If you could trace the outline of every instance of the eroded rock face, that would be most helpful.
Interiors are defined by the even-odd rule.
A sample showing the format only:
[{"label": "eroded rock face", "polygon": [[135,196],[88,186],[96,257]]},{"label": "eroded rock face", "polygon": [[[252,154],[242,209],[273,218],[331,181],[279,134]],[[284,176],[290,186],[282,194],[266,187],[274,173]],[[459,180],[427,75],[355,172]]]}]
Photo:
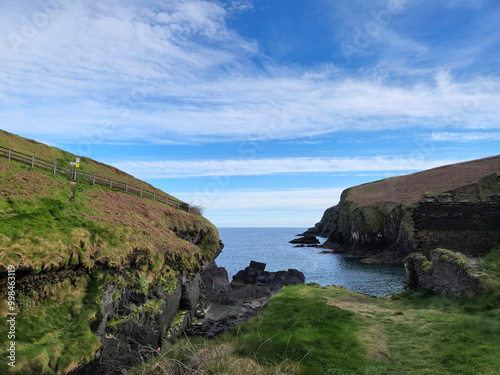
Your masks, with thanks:
[{"label": "eroded rock face", "polygon": [[422,202],[416,208],[414,214],[416,234],[415,238],[417,250],[429,256],[432,249],[442,247],[471,256],[483,256],[500,243],[500,203],[493,201],[486,202]]},{"label": "eroded rock face", "polygon": [[202,272],[193,277],[184,276],[179,281],[180,286],[172,292],[168,293],[162,287],[150,288],[147,293],[141,293],[131,287],[119,288],[114,285],[107,285],[102,297],[103,311],[102,316],[91,324],[92,331],[100,338],[102,346],[94,361],[73,371],[71,375],[98,375],[121,374],[129,368],[140,363],[157,354],[158,349],[162,349],[165,341],[174,342],[185,332],[192,335],[211,337],[218,335],[256,315],[263,304],[284,286],[304,282],[304,275],[296,270],[273,272],[265,272],[265,263],[251,262],[249,267],[239,273],[240,278],[230,284],[225,269],[216,265],[215,260],[204,265]]},{"label": "eroded rock face", "polygon": [[[125,370],[144,361],[153,356],[162,345],[166,328],[171,325],[181,305],[181,298],[187,302],[192,298],[190,294],[190,286],[194,281],[189,281],[187,286],[182,285],[172,292],[167,294],[161,286],[149,290],[146,294],[142,294],[131,288],[118,288],[114,285],[107,285],[102,297],[103,315],[100,319],[92,324],[91,328],[101,341],[102,345],[94,361],[75,370],[70,374],[81,375],[122,374]],[[146,304],[150,301],[161,301],[159,306],[148,308]]]},{"label": "eroded rock face", "polygon": [[310,228],[307,233],[318,230],[313,234],[323,235],[329,226],[330,229],[327,240],[321,247],[332,249],[339,253],[363,257],[373,262],[390,263],[402,263],[405,257],[415,251],[415,243],[413,239],[413,229],[412,208],[404,205],[389,205],[382,207],[360,207],[346,200],[341,200],[338,205],[326,211],[321,223],[317,224],[315,228]]},{"label": "eroded rock face", "polygon": [[407,273],[405,284],[405,289],[410,290],[421,288],[429,289],[437,293],[461,297],[469,297],[481,293],[483,288],[479,278],[482,274],[479,269],[464,256],[462,254],[442,249],[435,249],[430,252],[430,256],[428,257],[421,253],[414,253],[405,259],[405,266]]},{"label": "eroded rock face", "polygon": [[[219,288],[213,288],[211,292],[207,293],[208,307],[203,313],[204,317],[198,320],[187,332],[193,335],[207,337],[216,336],[241,323],[247,321],[258,313],[259,309],[275,294],[285,285],[292,285],[305,282],[305,278],[302,272],[292,269],[287,271],[269,272],[265,271],[265,263],[251,261],[250,265],[233,277],[231,284],[219,283]],[[219,268],[216,272],[214,269],[210,272],[220,275],[227,272]]]}]

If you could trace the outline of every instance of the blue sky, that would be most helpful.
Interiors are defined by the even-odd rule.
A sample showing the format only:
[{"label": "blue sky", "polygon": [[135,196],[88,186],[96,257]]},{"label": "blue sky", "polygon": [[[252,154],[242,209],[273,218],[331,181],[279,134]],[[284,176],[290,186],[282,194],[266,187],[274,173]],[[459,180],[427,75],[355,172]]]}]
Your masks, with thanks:
[{"label": "blue sky", "polygon": [[158,0],[59,0],[21,1],[8,0],[0,2],[0,128],[116,166],[186,201],[205,205],[205,216],[219,227],[240,226],[310,227],[320,219],[324,210],[337,203],[342,190],[349,186],[456,162],[499,154],[500,135],[500,3],[496,0],[386,0],[382,1],[340,0],[226,0],[222,1]]}]

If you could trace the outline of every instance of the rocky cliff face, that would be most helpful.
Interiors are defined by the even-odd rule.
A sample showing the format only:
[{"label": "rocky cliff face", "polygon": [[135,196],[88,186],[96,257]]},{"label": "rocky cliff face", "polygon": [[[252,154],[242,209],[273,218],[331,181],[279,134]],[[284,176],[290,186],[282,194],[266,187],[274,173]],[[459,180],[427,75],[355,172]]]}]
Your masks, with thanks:
[{"label": "rocky cliff face", "polygon": [[[500,171],[500,157],[494,157],[418,173],[359,186],[344,191],[339,204],[326,210],[321,221],[305,233],[329,237],[323,247],[333,249],[337,252],[364,257],[366,261],[402,263],[404,258],[416,250],[426,252],[438,247],[443,247],[473,255],[479,255],[487,252],[500,242],[500,205],[499,201],[500,187],[500,173],[491,171]],[[464,178],[465,184],[460,184],[460,171],[467,172]]]},{"label": "rocky cliff face", "polygon": [[475,264],[471,264],[470,260],[462,254],[442,249],[434,249],[426,256],[419,252],[411,254],[405,261],[405,265],[407,272],[405,284],[405,289],[411,290],[421,288],[432,290],[437,293],[451,295],[459,297],[471,297],[481,293],[484,289],[480,276],[484,275]]},{"label": "rocky cliff face", "polygon": [[102,311],[91,324],[92,331],[99,338],[101,345],[98,351],[94,354],[94,360],[81,365],[72,371],[72,375],[96,375],[121,374],[131,367],[141,363],[155,355],[163,347],[166,340],[175,341],[180,334],[186,329],[199,312],[200,307],[199,303],[203,292],[202,273],[193,276],[184,275],[180,277],[179,286],[173,291],[168,290],[161,286],[150,286],[146,291],[130,286],[105,285],[102,297]]},{"label": "rocky cliff face", "polygon": [[388,204],[378,208],[368,207],[361,207],[343,198],[338,205],[329,209],[325,221],[320,222],[313,228],[309,229],[310,233],[324,236],[329,227],[328,237],[324,247],[333,249],[340,253],[366,257],[366,261],[399,263],[416,248],[413,236],[412,208],[404,205]]}]

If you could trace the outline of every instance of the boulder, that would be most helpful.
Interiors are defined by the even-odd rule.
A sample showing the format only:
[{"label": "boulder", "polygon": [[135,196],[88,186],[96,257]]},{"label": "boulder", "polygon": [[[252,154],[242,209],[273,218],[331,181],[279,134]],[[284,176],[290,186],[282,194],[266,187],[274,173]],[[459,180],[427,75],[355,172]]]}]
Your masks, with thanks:
[{"label": "boulder", "polygon": [[249,266],[243,270],[239,271],[233,278],[230,286],[240,286],[248,284],[271,286],[280,286],[293,285],[305,282],[305,277],[303,273],[295,269],[290,269],[286,271],[271,272],[265,271],[266,264],[253,261],[251,261]]}]

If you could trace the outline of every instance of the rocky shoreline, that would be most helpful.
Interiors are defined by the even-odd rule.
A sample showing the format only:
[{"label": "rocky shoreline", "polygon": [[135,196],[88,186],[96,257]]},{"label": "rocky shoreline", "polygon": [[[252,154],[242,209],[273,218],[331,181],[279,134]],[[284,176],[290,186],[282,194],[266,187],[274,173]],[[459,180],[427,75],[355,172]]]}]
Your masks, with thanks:
[{"label": "rocky shoreline", "polygon": [[[197,321],[186,330],[186,334],[207,337],[214,337],[243,322],[247,321],[258,313],[259,309],[275,294],[280,291],[283,286],[304,283],[305,278],[302,272],[291,268],[287,271],[269,272],[265,271],[265,263],[251,261],[249,266],[235,275],[231,283],[228,282],[227,273],[224,268],[216,266],[215,261],[210,272],[211,276],[215,274],[220,277],[205,277],[205,284],[215,280],[214,287],[207,289],[205,295],[206,307]],[[223,275],[227,275],[225,281]]]},{"label": "rocky shoreline", "polygon": [[[266,302],[284,286],[304,283],[305,278],[302,272],[291,268],[287,271],[269,272],[265,271],[266,264],[252,261],[249,266],[235,275],[230,283],[225,269],[216,265],[215,261],[210,261],[201,272],[192,278],[183,277],[180,281],[180,287],[168,294],[160,287],[150,289],[145,296],[132,289],[122,289],[109,284],[103,294],[103,316],[91,325],[92,331],[100,338],[102,345],[92,362],[83,365],[72,371],[71,375],[90,375],[121,374],[128,369],[152,357],[163,350],[166,342],[174,343],[182,336],[214,337],[221,334],[235,326],[252,318]],[[156,309],[144,309],[151,301],[161,301],[161,305]],[[139,309],[145,310],[136,318],[130,318],[130,313]]]}]

